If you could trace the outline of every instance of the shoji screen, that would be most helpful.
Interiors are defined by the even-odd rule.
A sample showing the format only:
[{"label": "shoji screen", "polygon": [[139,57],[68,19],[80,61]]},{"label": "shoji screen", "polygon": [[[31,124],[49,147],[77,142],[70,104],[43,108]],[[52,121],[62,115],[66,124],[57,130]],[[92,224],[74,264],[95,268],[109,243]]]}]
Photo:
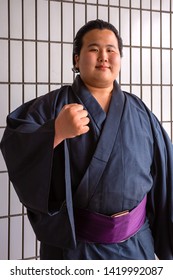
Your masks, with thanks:
[{"label": "shoji screen", "polygon": [[[8,113],[24,102],[44,94],[53,89],[58,88],[63,84],[71,84],[73,80],[72,63],[72,43],[75,33],[86,21],[98,18],[108,21],[115,25],[123,38],[124,47],[121,72],[118,79],[122,89],[129,91],[141,97],[148,106],[157,116],[164,126],[168,133],[172,138],[172,116],[173,112],[172,89],[173,73],[172,69],[173,21],[173,0],[86,0],[69,0],[65,1],[51,0],[0,0],[0,139],[3,133],[6,123],[6,117]],[[20,203],[9,180],[5,164],[0,152],[0,259],[39,259],[39,243],[36,239],[28,221],[25,208]]]}]

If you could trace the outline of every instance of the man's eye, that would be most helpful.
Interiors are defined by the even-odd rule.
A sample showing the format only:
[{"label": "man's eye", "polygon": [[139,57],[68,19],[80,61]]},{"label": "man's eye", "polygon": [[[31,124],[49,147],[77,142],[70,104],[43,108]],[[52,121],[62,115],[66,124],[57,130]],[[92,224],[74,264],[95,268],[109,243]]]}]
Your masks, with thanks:
[{"label": "man's eye", "polygon": [[94,48],[89,50],[93,52],[98,52],[98,49]]},{"label": "man's eye", "polygon": [[109,49],[106,51],[110,52],[114,52],[114,49]]}]

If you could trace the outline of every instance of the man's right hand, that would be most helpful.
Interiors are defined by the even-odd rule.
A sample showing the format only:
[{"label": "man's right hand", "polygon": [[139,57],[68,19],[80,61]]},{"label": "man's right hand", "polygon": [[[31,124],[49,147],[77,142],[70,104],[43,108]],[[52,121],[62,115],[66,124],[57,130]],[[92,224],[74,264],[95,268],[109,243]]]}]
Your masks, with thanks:
[{"label": "man's right hand", "polygon": [[88,124],[89,122],[88,113],[83,107],[83,105],[75,103],[65,105],[60,112],[55,121],[55,130],[54,147],[55,147],[59,144],[65,139],[69,138],[73,138],[80,135],[88,132],[89,128]]}]

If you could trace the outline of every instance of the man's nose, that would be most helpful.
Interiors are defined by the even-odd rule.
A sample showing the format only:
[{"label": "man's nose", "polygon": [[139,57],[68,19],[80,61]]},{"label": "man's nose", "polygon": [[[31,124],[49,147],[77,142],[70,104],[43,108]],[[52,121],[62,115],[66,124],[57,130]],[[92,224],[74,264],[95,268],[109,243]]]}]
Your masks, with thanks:
[{"label": "man's nose", "polygon": [[98,55],[98,61],[101,62],[107,62],[108,60],[107,52],[103,50],[99,52]]}]

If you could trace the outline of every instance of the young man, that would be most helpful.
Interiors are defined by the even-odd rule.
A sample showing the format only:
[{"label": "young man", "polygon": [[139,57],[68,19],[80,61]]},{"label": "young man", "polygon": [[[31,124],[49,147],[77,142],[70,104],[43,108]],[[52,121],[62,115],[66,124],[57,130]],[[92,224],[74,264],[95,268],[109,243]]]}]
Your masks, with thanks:
[{"label": "young man", "polygon": [[66,86],[24,104],[9,115],[7,119],[7,127],[1,143],[1,148],[7,164],[10,178],[22,203],[27,207],[29,219],[38,239],[41,240],[40,259],[155,259],[155,253],[161,259],[173,259],[173,149],[171,141],[157,119],[146,107],[141,100],[131,94],[121,91],[116,81],[120,70],[122,53],[122,41],[115,27],[108,23],[101,20],[89,21],[79,30],[74,40],[73,58],[74,70],[78,73],[72,86]]}]

